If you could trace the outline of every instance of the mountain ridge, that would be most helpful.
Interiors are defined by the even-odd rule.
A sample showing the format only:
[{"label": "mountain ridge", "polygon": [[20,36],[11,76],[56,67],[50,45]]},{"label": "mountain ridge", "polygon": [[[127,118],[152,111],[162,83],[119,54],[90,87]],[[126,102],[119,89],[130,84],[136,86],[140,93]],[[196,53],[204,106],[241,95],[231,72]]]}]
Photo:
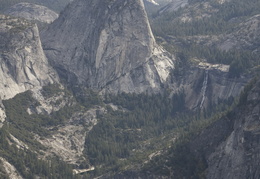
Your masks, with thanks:
[{"label": "mountain ridge", "polygon": [[[122,0],[76,0],[67,7],[56,21],[39,37],[37,27],[34,23],[21,19],[4,16],[0,18],[4,25],[0,25],[0,59],[4,76],[0,76],[3,83],[9,80],[8,84],[15,84],[17,88],[2,86],[1,94],[9,94],[0,103],[0,158],[0,178],[12,177],[9,170],[17,174],[17,178],[125,178],[226,178],[239,175],[249,178],[255,174],[245,171],[244,165],[258,172],[258,150],[251,146],[258,146],[259,100],[259,81],[252,83],[243,90],[249,79],[258,75],[257,66],[243,71],[224,60],[252,59],[249,53],[226,51],[216,53],[203,46],[198,53],[192,43],[194,36],[177,37],[166,35],[154,38],[142,1]],[[227,34],[236,39],[249,32],[245,44],[251,45],[250,36],[257,37],[258,15],[249,19],[238,28],[235,35]],[[206,37],[196,36],[198,44],[205,42]],[[183,48],[171,48],[170,42]],[[195,52],[191,53],[187,48],[194,48]],[[41,39],[43,42],[44,52],[41,46]],[[201,56],[197,54],[210,54],[207,56]],[[233,108],[238,100],[238,107]],[[172,54],[166,51],[162,46],[169,50]],[[182,9],[173,13],[181,13]],[[236,167],[242,169],[237,172]],[[240,100],[237,99],[241,92]],[[254,49],[256,56],[258,51]],[[48,61],[44,53],[49,57]]]}]

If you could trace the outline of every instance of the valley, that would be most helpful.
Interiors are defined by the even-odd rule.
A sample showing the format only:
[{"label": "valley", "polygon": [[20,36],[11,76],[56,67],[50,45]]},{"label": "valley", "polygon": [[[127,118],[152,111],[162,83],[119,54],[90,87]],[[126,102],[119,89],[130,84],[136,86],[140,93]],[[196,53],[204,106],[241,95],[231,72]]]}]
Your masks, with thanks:
[{"label": "valley", "polygon": [[258,178],[259,118],[260,69],[259,62],[259,26],[260,3],[255,0],[224,1],[214,0],[161,0],[147,1],[117,0],[113,1],[97,0],[68,0],[50,1],[27,0],[22,3],[15,1],[0,1],[0,67],[0,123],[0,178],[24,179],[31,178],[62,178],[66,179],[111,178],[129,179],[140,178],[154,179],[163,178],[187,178],[210,179],[217,178],[230,179]]}]

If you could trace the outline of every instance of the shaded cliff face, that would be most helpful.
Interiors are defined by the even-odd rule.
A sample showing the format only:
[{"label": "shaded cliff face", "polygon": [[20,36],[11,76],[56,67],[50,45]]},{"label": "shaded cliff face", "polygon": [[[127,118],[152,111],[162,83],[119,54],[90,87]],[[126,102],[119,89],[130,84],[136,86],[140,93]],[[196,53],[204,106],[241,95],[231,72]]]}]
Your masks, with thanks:
[{"label": "shaded cliff face", "polygon": [[165,82],[173,66],[173,64],[167,53],[160,48],[156,44],[149,25],[142,1],[120,0],[115,1],[91,0],[77,0],[72,3],[63,11],[58,19],[42,34],[43,46],[47,56],[62,77],[67,79],[70,83],[79,84],[95,89],[114,92],[118,92],[122,91],[129,92],[159,91],[161,84]]},{"label": "shaded cliff face", "polygon": [[233,78],[229,76],[229,65],[204,63],[202,62],[196,67],[192,67],[187,69],[183,71],[181,75],[173,76],[173,82],[170,86],[171,90],[175,93],[184,90],[186,106],[190,109],[194,110],[201,109],[205,108],[206,109],[210,106],[214,106],[219,103],[226,100],[231,100],[236,97],[240,94],[244,87],[248,82],[252,76],[244,76],[240,78]]},{"label": "shaded cliff face", "polygon": [[0,86],[1,90],[0,95],[0,99],[8,99],[13,97],[17,94],[33,88],[45,85],[57,81],[57,76],[53,69],[50,67],[42,49],[39,35],[37,26],[28,22],[23,20],[1,15],[0,18],[0,58],[1,65],[0,76],[1,81]]},{"label": "shaded cliff face", "polygon": [[258,80],[250,90],[246,89],[246,92],[242,93],[239,106],[225,117],[213,124],[201,133],[201,135],[192,143],[192,149],[203,155],[206,159],[208,167],[206,173],[208,179],[219,178],[227,179],[234,178],[238,179],[249,178],[258,178],[260,173],[259,166],[259,144],[260,138],[259,134],[260,124],[260,81]]}]

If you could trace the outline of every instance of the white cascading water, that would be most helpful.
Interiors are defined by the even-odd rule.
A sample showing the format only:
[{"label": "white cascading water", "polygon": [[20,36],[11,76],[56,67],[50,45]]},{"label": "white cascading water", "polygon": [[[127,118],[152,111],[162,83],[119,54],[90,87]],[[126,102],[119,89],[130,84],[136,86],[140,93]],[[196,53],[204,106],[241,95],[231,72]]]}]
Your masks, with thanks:
[{"label": "white cascading water", "polygon": [[205,99],[206,92],[207,88],[208,80],[208,70],[205,70],[205,72],[203,84],[201,91],[202,95],[202,99],[200,105],[201,110],[203,107],[203,106]]}]

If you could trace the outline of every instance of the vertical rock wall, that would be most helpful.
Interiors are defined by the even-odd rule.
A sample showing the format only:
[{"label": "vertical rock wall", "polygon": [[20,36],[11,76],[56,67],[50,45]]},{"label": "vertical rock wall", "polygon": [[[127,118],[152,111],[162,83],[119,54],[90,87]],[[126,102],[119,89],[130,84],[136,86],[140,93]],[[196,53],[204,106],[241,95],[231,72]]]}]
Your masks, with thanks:
[{"label": "vertical rock wall", "polygon": [[114,92],[134,92],[157,91],[161,88],[161,84],[164,83],[174,65],[168,54],[164,50],[157,46],[150,28],[149,24],[142,0],[133,1],[129,0],[106,1],[102,0],[77,0],[72,3],[62,12],[60,16],[42,35],[44,47],[47,56],[62,77],[66,79],[71,83],[75,83],[100,90]]}]

